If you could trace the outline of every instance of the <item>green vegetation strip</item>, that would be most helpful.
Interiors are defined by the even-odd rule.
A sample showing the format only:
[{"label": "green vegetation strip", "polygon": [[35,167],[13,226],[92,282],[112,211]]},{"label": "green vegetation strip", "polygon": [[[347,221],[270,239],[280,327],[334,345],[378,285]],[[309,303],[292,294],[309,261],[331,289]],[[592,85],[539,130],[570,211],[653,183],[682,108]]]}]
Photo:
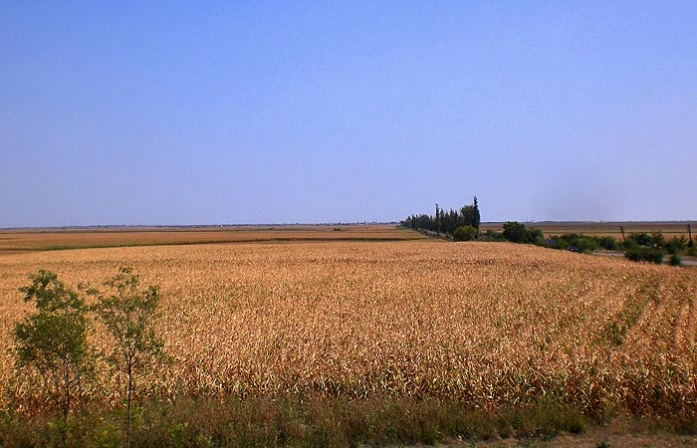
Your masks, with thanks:
[{"label": "green vegetation strip", "polygon": [[[432,444],[449,440],[485,440],[495,438],[522,437],[552,438],[560,432],[580,433],[585,430],[590,421],[579,412],[557,403],[547,402],[528,407],[495,412],[475,410],[462,403],[448,403],[435,400],[379,399],[355,400],[340,397],[315,399],[303,397],[277,399],[263,398],[244,400],[232,398],[220,400],[202,397],[178,399],[172,402],[152,400],[134,410],[131,447],[209,447],[214,446],[237,447],[262,446],[382,446],[398,444]],[[87,446],[119,446],[124,443],[123,422],[125,417],[123,411],[107,410],[72,416],[66,421],[52,415],[31,419],[22,419],[7,412],[0,412],[0,445],[7,448],[34,446],[78,447]]]}]

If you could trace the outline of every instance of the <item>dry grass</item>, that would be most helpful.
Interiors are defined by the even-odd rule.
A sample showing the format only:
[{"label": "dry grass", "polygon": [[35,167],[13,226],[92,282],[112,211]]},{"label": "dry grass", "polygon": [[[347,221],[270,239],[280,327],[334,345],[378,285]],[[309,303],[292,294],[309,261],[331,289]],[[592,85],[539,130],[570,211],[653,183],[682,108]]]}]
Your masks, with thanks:
[{"label": "dry grass", "polygon": [[219,243],[262,242],[336,241],[353,240],[381,241],[422,239],[426,238],[418,233],[401,231],[393,225],[339,225],[335,226],[221,227],[188,227],[150,228],[136,227],[86,228],[15,230],[0,230],[0,255],[33,251],[66,249],[166,245],[185,245]]},{"label": "dry grass", "polygon": [[[448,243],[436,241],[406,242],[332,242],[141,247],[27,253],[0,257],[0,328],[10,329],[26,310],[16,289],[27,283],[26,276],[40,268],[56,271],[67,284],[88,281],[95,284],[116,273],[118,266],[133,266],[145,284],[160,284],[163,293],[162,316],[158,327],[175,362],[146,380],[144,394],[170,397],[182,392],[192,396],[284,397],[289,395],[430,398],[459,401],[482,411],[532,404],[552,397],[595,416],[617,409],[633,414],[694,418],[697,407],[697,313],[694,303],[697,280],[693,270],[644,265],[503,243]],[[0,384],[14,384],[9,352],[0,352]],[[30,392],[20,389],[8,398],[20,402]],[[0,346],[10,346],[8,331],[0,333]]]}]

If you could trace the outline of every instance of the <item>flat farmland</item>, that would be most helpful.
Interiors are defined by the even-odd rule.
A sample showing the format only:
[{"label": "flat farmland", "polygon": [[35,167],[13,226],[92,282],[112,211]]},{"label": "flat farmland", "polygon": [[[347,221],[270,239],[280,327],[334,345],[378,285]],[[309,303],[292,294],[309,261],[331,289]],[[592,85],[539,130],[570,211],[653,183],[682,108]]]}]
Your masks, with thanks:
[{"label": "flat farmland", "polygon": [[[631,233],[646,233],[651,234],[656,232],[660,232],[668,238],[684,236],[688,239],[687,221],[682,222],[537,222],[525,223],[526,227],[533,227],[542,230],[545,236],[552,236],[573,233],[595,236],[611,236],[621,241],[622,237],[621,228],[623,228],[627,236]],[[482,223],[482,231],[490,230],[503,231],[503,223]],[[697,235],[697,227],[693,226],[693,237]]]},{"label": "flat farmland", "polygon": [[400,231],[393,225],[341,225],[325,226],[205,226],[195,227],[126,227],[43,229],[16,229],[0,230],[0,254],[17,253],[23,252],[88,248],[207,244],[216,243],[221,244],[247,242],[284,242],[362,240],[366,241],[397,240],[408,240],[426,238],[416,233]]},{"label": "flat farmland", "polygon": [[[353,399],[395,398],[460,403],[469,409],[490,412],[513,407],[523,409],[545,400],[554,400],[595,418],[610,413],[694,421],[697,404],[697,312],[694,305],[697,281],[692,270],[653,266],[504,243],[451,243],[433,240],[409,241],[311,241],[100,248],[0,255],[0,346],[12,347],[9,329],[29,311],[17,289],[27,284],[27,275],[44,268],[55,272],[70,286],[85,281],[97,286],[123,266],[132,266],[145,285],[159,284],[163,299],[157,328],[173,361],[142,380],[139,398],[189,396],[256,398],[281,398],[291,396],[342,397]],[[10,350],[0,352],[0,384],[16,386],[3,392],[0,407],[33,405],[32,391],[16,381]],[[93,403],[115,400],[103,392],[115,379],[105,369],[87,392]],[[90,336],[97,346],[104,348],[103,331]]]}]

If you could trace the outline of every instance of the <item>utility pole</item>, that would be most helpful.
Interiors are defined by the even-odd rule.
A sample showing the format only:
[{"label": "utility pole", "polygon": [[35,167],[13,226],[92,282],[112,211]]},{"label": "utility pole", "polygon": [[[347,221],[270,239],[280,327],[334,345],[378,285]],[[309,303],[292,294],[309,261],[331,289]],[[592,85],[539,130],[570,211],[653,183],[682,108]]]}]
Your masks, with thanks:
[{"label": "utility pole", "polygon": [[687,227],[689,237],[689,241],[688,245],[691,247],[695,244],[694,243],[692,236],[691,229],[691,224],[689,223],[688,222]]}]

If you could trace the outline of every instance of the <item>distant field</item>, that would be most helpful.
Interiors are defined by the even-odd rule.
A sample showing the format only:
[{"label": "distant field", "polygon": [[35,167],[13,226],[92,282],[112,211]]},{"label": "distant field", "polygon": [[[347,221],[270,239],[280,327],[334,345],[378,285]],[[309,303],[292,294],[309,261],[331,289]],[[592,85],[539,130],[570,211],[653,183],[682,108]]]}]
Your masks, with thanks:
[{"label": "distant field", "polygon": [[[669,238],[676,236],[683,236],[688,237],[687,226],[688,222],[683,222],[573,222],[541,222],[525,223],[526,227],[533,227],[541,229],[546,236],[559,235],[569,233],[574,233],[598,236],[611,236],[619,240],[623,239],[622,238],[621,228],[624,228],[625,234],[645,232],[649,234],[660,231],[665,236]],[[490,229],[501,231],[503,223],[482,223],[482,231]],[[697,237],[697,226],[692,222],[693,237]]]},{"label": "distant field", "polygon": [[[217,227],[212,226],[192,227],[130,227],[22,229],[0,230],[0,255],[21,252],[71,249],[146,246],[241,243],[263,242],[363,241],[397,241],[422,239],[427,238],[419,233],[399,229],[394,225],[382,225],[290,226],[259,226],[239,227],[235,226]],[[687,235],[687,223],[672,222],[582,223],[542,223],[526,223],[526,226],[539,228],[547,235],[558,235],[566,233],[580,233],[599,236],[606,235],[621,239],[620,227],[624,227],[625,233],[640,232],[652,233],[660,231],[667,237]],[[503,223],[482,223],[482,232],[490,229],[501,231]],[[697,236],[696,228],[693,236]]]},{"label": "distant field", "polygon": [[8,230],[0,231],[0,255],[18,252],[87,248],[171,245],[254,242],[347,241],[345,240],[386,241],[421,239],[426,237],[414,232],[407,232],[397,229],[395,225],[339,225],[335,226],[208,227],[118,228],[107,228],[18,230]]}]

